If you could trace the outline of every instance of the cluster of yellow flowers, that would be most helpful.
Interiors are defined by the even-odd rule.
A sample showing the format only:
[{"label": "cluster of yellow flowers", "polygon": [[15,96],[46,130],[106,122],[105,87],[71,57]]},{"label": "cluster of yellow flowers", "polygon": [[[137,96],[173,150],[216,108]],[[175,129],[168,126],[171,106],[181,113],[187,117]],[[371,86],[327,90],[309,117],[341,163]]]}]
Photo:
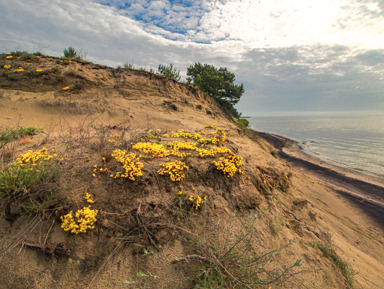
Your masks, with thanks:
[{"label": "cluster of yellow flowers", "polygon": [[22,72],[25,70],[21,67],[17,68],[19,69],[14,70],[14,72]]},{"label": "cluster of yellow flowers", "polygon": [[109,136],[108,142],[113,143],[115,142],[118,137],[119,139],[119,135],[116,134],[114,135]]},{"label": "cluster of yellow flowers", "polygon": [[173,149],[178,150],[196,150],[197,148],[197,144],[195,143],[189,142],[185,142],[175,141],[173,142],[169,142],[167,145]]},{"label": "cluster of yellow flowers", "polygon": [[241,168],[243,164],[243,158],[237,155],[233,154],[227,159],[221,157],[219,161],[218,162],[214,162],[218,170],[221,170],[227,177],[231,177],[237,172],[240,174],[244,173],[243,172]]},{"label": "cluster of yellow flowers", "polygon": [[109,169],[105,167],[100,167],[100,168],[96,165],[94,165],[94,167],[93,172],[94,170],[93,176],[96,177],[96,173],[100,172],[103,173],[108,173],[109,171]]},{"label": "cluster of yellow flowers", "polygon": [[86,193],[85,198],[88,203],[94,203],[94,201],[93,197],[90,193]]},{"label": "cluster of yellow flowers", "polygon": [[172,150],[170,154],[177,157],[182,158],[186,157],[187,155],[191,155],[191,153],[184,153],[179,151],[182,150],[190,150],[195,151],[198,149],[195,143],[188,142],[184,142],[174,141],[176,142],[172,142],[168,143],[168,146],[172,148]]},{"label": "cluster of yellow flowers", "polygon": [[6,55],[6,59],[12,59],[14,57],[11,55],[7,56]]},{"label": "cluster of yellow flowers", "polygon": [[202,199],[199,195],[195,196],[197,197],[190,195],[189,201],[191,202],[193,207],[197,210],[201,205],[201,204],[205,202],[207,198],[207,196],[206,196],[203,198]]},{"label": "cluster of yellow flowers", "polygon": [[215,144],[217,141],[216,137],[212,137],[214,138],[203,138],[199,139],[199,143],[203,146],[210,144]]},{"label": "cluster of yellow flowers", "polygon": [[217,151],[213,148],[209,149],[198,149],[197,152],[198,152],[200,157],[202,158],[209,157],[214,157],[216,152]]},{"label": "cluster of yellow flowers", "polygon": [[127,178],[134,181],[136,176],[142,176],[142,174],[141,170],[143,167],[143,163],[139,161],[141,156],[137,157],[135,153],[129,153],[127,154],[125,150],[115,149],[111,155],[113,157],[119,162],[123,165],[125,172],[118,172],[114,175],[110,175],[110,177],[115,178]]},{"label": "cluster of yellow flowers", "polygon": [[11,65],[4,65],[4,67],[3,65],[4,69],[10,69],[11,67]]},{"label": "cluster of yellow flowers", "polygon": [[[14,163],[16,166],[23,167],[26,165],[36,166],[37,164],[41,164],[41,163],[50,161],[52,159],[57,157],[57,153],[52,155],[48,154],[48,150],[44,147],[42,150],[36,151],[29,150],[28,152],[24,154],[20,154],[19,159],[18,157]],[[53,153],[54,151],[52,148],[51,152]],[[61,158],[60,161],[62,160]]]},{"label": "cluster of yellow flowers", "polygon": [[[180,158],[184,158],[196,151],[199,157],[215,157],[215,155],[229,155],[229,159],[221,158],[219,162],[214,162],[218,170],[222,170],[226,176],[232,177],[237,172],[241,175],[242,158],[236,155],[228,148],[223,145],[226,138],[224,131],[213,125],[205,126],[206,130],[201,130],[202,135],[207,136],[203,139],[200,134],[181,129],[176,131],[172,130],[150,129],[146,129],[147,135],[137,139],[131,143],[133,150],[139,151],[153,158],[167,158],[171,156]],[[119,162],[122,163],[125,171],[110,175],[113,178],[128,178],[134,181],[136,176],[142,176],[142,172],[143,164],[139,161],[141,156],[137,157],[135,153],[128,153],[117,148],[111,155]],[[173,161],[160,164],[162,168],[157,171],[161,175],[169,175],[173,182],[184,180],[185,176],[182,170],[187,170],[190,168],[186,164],[180,161]],[[173,141],[167,143],[168,149],[162,143],[148,142],[143,142],[143,139],[150,139],[152,138],[158,139],[167,138],[182,138],[196,140],[194,141]],[[109,169],[105,166],[107,165],[104,157],[104,167],[99,168],[95,164],[93,177],[99,172],[105,173],[109,173]],[[119,135],[113,135],[108,141],[113,143],[115,138]],[[205,147],[205,145],[219,143],[219,146]]]},{"label": "cluster of yellow flowers", "polygon": [[217,154],[228,154],[232,155],[233,154],[231,150],[225,147],[213,147],[209,149],[197,149],[197,152],[199,152],[199,156],[203,158],[206,157],[213,157]]},{"label": "cluster of yellow flowers", "polygon": [[199,134],[195,133],[186,132],[182,129],[178,131],[178,134],[182,137],[186,139],[192,139],[197,140],[201,138],[201,136]]},{"label": "cluster of yellow flowers", "polygon": [[161,134],[161,129],[155,129],[157,130],[149,129],[147,130],[148,134],[149,134],[153,136],[157,136]]},{"label": "cluster of yellow flowers", "polygon": [[178,197],[182,197],[186,195],[181,191],[180,190],[177,194]]},{"label": "cluster of yellow flowers", "polygon": [[34,71],[38,72],[42,72],[42,69],[37,69]]},{"label": "cluster of yellow flowers", "polygon": [[219,137],[215,139],[219,142],[224,142],[226,138],[225,132],[221,129],[220,128],[213,125],[204,126],[207,128],[213,128],[215,130]]},{"label": "cluster of yellow flowers", "polygon": [[212,132],[211,130],[211,132],[203,130],[202,129],[201,134],[205,136],[214,135],[216,134],[216,132]]},{"label": "cluster of yellow flowers", "polygon": [[64,88],[63,86],[62,91],[66,91],[69,90],[70,87],[68,86],[65,87]]},{"label": "cluster of yellow flowers", "polygon": [[154,157],[160,158],[169,156],[171,154],[170,153],[163,145],[155,143],[151,143],[147,142],[148,143],[136,143],[132,148],[139,151],[151,156]]},{"label": "cluster of yellow flowers", "polygon": [[70,213],[61,217],[62,224],[61,226],[64,230],[65,231],[70,231],[70,232],[75,234],[82,233],[86,233],[87,228],[88,229],[94,229],[94,224],[97,220],[96,217],[98,213],[98,210],[92,210],[90,205],[87,207],[83,207],[83,209],[78,210],[75,214],[75,219],[72,214],[73,212],[74,211],[70,211]]},{"label": "cluster of yellow flowers", "polygon": [[187,170],[190,168],[183,162],[179,161],[173,161],[175,162],[170,162],[159,164],[163,168],[158,170],[158,174],[163,175],[169,175],[172,182],[183,180],[185,176],[183,172],[183,170]]}]

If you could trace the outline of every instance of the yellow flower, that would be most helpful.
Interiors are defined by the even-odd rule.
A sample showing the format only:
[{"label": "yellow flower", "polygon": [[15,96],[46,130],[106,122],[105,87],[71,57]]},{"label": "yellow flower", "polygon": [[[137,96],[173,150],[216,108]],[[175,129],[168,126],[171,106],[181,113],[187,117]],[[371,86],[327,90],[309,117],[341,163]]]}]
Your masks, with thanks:
[{"label": "yellow flower", "polygon": [[161,175],[169,175],[170,179],[174,182],[183,180],[185,176],[183,172],[183,170],[187,170],[190,168],[183,162],[179,161],[175,161],[173,162],[169,162],[160,164],[162,167],[157,173]]},{"label": "yellow flower", "polygon": [[206,201],[207,197],[208,196],[203,197],[205,198],[203,199],[198,195],[195,197],[191,195],[190,196],[189,200],[192,204],[192,208],[193,206],[197,211],[197,209],[202,206],[200,205],[202,204]]},{"label": "yellow flower", "polygon": [[86,193],[86,194],[85,198],[88,203],[94,203],[94,201],[92,195],[90,193]]},{"label": "yellow flower", "polygon": [[37,69],[34,71],[38,72],[42,72],[42,69]]},{"label": "yellow flower", "polygon": [[65,86],[67,87],[63,87],[62,90],[63,91],[69,90],[69,86]]},{"label": "yellow flower", "polygon": [[6,69],[10,69],[11,67],[11,65],[4,65],[5,70]]},{"label": "yellow flower", "polygon": [[6,55],[6,59],[10,59],[14,57],[11,55],[7,56]]},{"label": "yellow flower", "polygon": [[[125,172],[118,172],[114,175],[110,175],[110,177],[115,178],[127,178],[133,181],[135,181],[135,177],[138,176],[142,176],[142,174],[141,170],[143,167],[143,163],[139,161],[141,156],[142,155],[138,156],[137,157],[135,153],[129,153],[127,154],[125,150],[115,149],[111,155],[114,158],[120,163],[123,165],[124,171]],[[108,169],[105,170],[108,171]]]},{"label": "yellow flower", "polygon": [[61,226],[64,230],[65,231],[70,231],[75,234],[82,233],[86,233],[87,228],[88,229],[95,229],[94,224],[97,220],[96,217],[98,213],[98,210],[92,210],[90,205],[89,207],[83,207],[83,209],[79,210],[75,213],[75,219],[72,214],[73,212],[74,211],[70,211],[70,213],[61,217],[62,224]]}]

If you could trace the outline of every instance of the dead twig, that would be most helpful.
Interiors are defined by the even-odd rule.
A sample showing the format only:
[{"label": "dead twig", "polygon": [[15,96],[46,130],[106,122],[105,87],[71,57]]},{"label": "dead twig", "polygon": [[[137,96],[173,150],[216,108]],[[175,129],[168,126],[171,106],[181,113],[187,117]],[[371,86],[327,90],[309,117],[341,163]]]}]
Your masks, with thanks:
[{"label": "dead twig", "polygon": [[142,204],[140,203],[137,209],[136,214],[136,220],[139,226],[144,229],[144,231],[148,234],[146,234],[151,245],[153,245],[159,252],[160,250],[156,244],[151,236],[152,234],[154,238],[155,238],[154,234],[150,231],[143,220],[141,212],[141,206]]},{"label": "dead twig", "polygon": [[32,219],[32,221],[28,223],[26,227],[16,239],[10,244],[6,247],[1,249],[0,252],[0,259],[8,253],[14,248],[24,241],[29,234],[33,231],[42,220],[42,217],[39,218],[37,215],[36,217]]},{"label": "dead twig", "polygon": [[23,240],[22,245],[31,248],[39,249],[46,254],[57,258],[68,255],[69,250],[66,246],[65,242],[57,243],[52,242],[48,242],[44,245],[32,243],[24,241]]},{"label": "dead twig", "polygon": [[214,264],[214,262],[210,259],[206,257],[203,257],[199,255],[189,255],[182,258],[175,258],[175,260],[171,262],[171,264],[175,264],[181,262],[189,261],[192,260],[196,260],[202,262],[208,262]]},{"label": "dead twig", "polygon": [[[49,234],[52,229],[55,222],[55,219],[53,219],[52,223],[49,229],[46,234],[45,240],[44,240],[43,244],[46,245]],[[51,212],[51,214],[50,217],[52,214]]]}]

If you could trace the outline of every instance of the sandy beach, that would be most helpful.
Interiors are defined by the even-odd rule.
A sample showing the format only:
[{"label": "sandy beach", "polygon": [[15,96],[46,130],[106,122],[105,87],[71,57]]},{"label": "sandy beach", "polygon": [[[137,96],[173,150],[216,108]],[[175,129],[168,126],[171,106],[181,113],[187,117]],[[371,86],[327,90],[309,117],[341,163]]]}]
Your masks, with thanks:
[{"label": "sandy beach", "polygon": [[[371,217],[384,228],[384,178],[381,178],[357,172],[351,169],[341,167],[330,164],[320,159],[310,155],[304,152],[296,141],[278,135],[268,134],[266,140],[279,150],[279,156],[284,159],[293,166],[301,168],[315,175],[319,178],[332,184],[337,187],[336,191],[362,209],[365,213]],[[261,137],[265,137],[265,133],[263,133],[253,130],[254,133]]]}]

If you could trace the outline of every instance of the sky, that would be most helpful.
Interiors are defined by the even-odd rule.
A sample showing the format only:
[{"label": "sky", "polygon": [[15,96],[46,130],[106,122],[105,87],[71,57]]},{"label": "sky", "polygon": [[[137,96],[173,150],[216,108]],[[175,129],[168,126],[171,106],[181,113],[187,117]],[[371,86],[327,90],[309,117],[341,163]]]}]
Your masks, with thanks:
[{"label": "sky", "polygon": [[130,64],[137,68],[157,70],[158,65],[173,63],[185,80],[187,68],[197,62],[210,64],[218,67],[226,67],[236,75],[236,84],[244,83],[245,92],[236,107],[245,116],[343,114],[384,114],[384,0],[194,0],[134,0],[130,1],[110,0],[1,0],[0,5],[0,53],[20,50],[34,52],[38,51],[53,56],[62,56],[64,48],[72,46],[89,61],[114,67]]}]

